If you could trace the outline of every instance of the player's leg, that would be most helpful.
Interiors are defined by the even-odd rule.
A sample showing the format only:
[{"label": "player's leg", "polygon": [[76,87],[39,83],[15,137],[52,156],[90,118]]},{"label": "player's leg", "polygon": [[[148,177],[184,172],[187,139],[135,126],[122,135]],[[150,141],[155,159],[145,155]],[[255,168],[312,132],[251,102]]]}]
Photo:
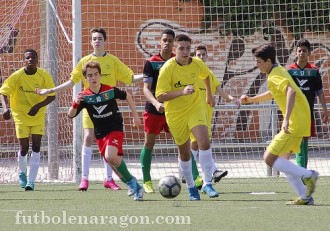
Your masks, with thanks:
[{"label": "player's leg", "polygon": [[[122,146],[124,136],[123,132],[115,131],[110,133],[105,137],[103,139],[97,140],[98,145],[101,153],[107,161],[110,164],[115,167],[118,172],[120,173],[122,181],[127,184],[129,188],[133,191],[134,195],[134,200],[143,200],[143,193],[144,191],[141,185],[137,181],[135,177],[130,173],[127,167],[125,162],[122,157],[123,153]],[[112,141],[116,140],[116,142]]]},{"label": "player's leg", "polygon": [[202,188],[203,184],[203,179],[199,174],[198,167],[197,167],[198,149],[198,145],[196,139],[193,135],[190,136],[191,140],[191,152],[192,170],[193,178],[195,182],[196,187],[200,190]]},{"label": "player's leg", "polygon": [[24,125],[20,124],[15,124],[16,136],[18,139],[20,148],[18,152],[18,156],[19,182],[21,188],[25,188],[25,187],[27,183],[27,155],[29,148],[29,137],[30,131],[28,127]]},{"label": "player's leg", "polygon": [[38,171],[40,164],[40,152],[42,135],[40,134],[33,134],[33,131],[31,131],[32,133],[31,138],[32,136],[32,149],[30,161],[30,170],[29,172],[27,185],[25,186],[25,190],[34,190],[34,185],[38,172]]},{"label": "player's leg", "polygon": [[78,189],[81,191],[85,191],[88,189],[89,185],[89,168],[91,160],[92,154],[92,141],[94,137],[94,128],[84,128],[84,134],[82,150],[82,156],[81,154],[82,160],[82,177],[81,182]]},{"label": "player's leg", "polygon": [[190,139],[188,139],[185,143],[178,145],[179,157],[179,165],[182,172],[183,177],[185,178],[189,193],[189,199],[193,201],[196,200],[200,200],[200,196],[194,182],[192,174],[192,166],[190,148]]},{"label": "player's leg", "polygon": [[104,183],[104,187],[113,190],[121,190],[121,188],[114,180],[112,176],[113,176],[113,170],[111,166],[109,165],[105,159],[103,159],[104,166],[106,174]]},{"label": "player's leg", "polygon": [[302,167],[307,168],[308,156],[308,137],[304,137],[301,143],[300,148],[300,152],[296,153],[296,159],[297,165]]},{"label": "player's leg", "polygon": [[141,165],[143,177],[143,186],[146,193],[154,193],[155,191],[153,188],[152,184],[150,170],[151,172],[152,152],[153,148],[155,144],[156,134],[152,134],[145,132],[145,142],[143,147],[141,151],[140,158]]},{"label": "player's leg", "polygon": [[202,192],[207,194],[211,198],[220,196],[219,195],[219,193],[215,191],[211,184],[212,180],[213,167],[212,156],[212,150],[210,144],[208,133],[208,129],[206,125],[196,125],[191,130],[197,141],[199,149],[199,159],[202,170],[203,179],[204,183],[203,182]]}]

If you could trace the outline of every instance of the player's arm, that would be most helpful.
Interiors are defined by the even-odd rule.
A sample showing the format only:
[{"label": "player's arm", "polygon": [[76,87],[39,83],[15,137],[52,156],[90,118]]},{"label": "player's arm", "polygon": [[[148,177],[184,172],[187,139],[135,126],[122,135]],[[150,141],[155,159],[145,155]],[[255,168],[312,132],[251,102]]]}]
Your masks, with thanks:
[{"label": "player's arm", "polygon": [[126,96],[126,100],[131,111],[133,115],[133,122],[134,126],[139,127],[143,124],[142,123],[139,117],[136,109],[135,104],[132,98],[131,93],[130,95],[127,91],[126,93],[127,94]]},{"label": "player's arm", "polygon": [[4,120],[9,120],[10,118],[10,108],[8,106],[8,101],[7,96],[0,94],[0,98],[3,109],[3,114],[2,112]]},{"label": "player's arm", "polygon": [[151,83],[149,83],[145,82],[144,85],[143,89],[144,95],[149,102],[152,103],[157,110],[157,111],[161,113],[164,112],[164,104],[160,102],[155,98],[150,89],[151,89]]},{"label": "player's arm", "polygon": [[40,95],[45,95],[50,94],[56,92],[62,91],[73,87],[75,84],[71,79],[53,88],[47,89],[35,89],[35,92]]},{"label": "player's arm", "polygon": [[55,100],[55,96],[47,96],[45,100],[38,103],[31,107],[30,112],[29,110],[28,115],[33,116],[37,114],[40,109],[41,108],[48,105],[50,103]]},{"label": "player's arm", "polygon": [[323,109],[321,115],[322,113],[322,121],[323,123],[327,123],[328,121],[327,107],[326,102],[325,96],[323,90],[318,92],[317,93],[318,97]]},{"label": "player's arm", "polygon": [[185,95],[189,95],[194,93],[195,92],[194,87],[193,85],[189,85],[184,88],[179,90],[168,92],[166,92],[162,94],[157,97],[156,97],[159,102],[163,102],[172,100],[178,97]]},{"label": "player's arm", "polygon": [[289,134],[289,119],[293,110],[294,105],[296,96],[296,91],[288,84],[286,91],[286,99],[287,97],[286,104],[286,112],[284,116],[283,114],[282,130],[283,128],[284,132]]},{"label": "player's arm", "polygon": [[270,91],[266,91],[266,92],[260,94],[252,97],[246,96],[248,95],[243,95],[240,97],[240,101],[242,104],[255,103],[261,102],[264,101],[271,100],[273,97]]},{"label": "player's arm", "polygon": [[82,110],[82,106],[81,104],[84,99],[84,96],[82,92],[81,92],[79,93],[78,93],[71,106],[68,111],[68,116],[69,118],[73,118],[78,115],[81,110]]},{"label": "player's arm", "polygon": [[145,79],[145,75],[143,74],[134,74],[132,77],[132,83],[138,82],[142,80],[144,77]]},{"label": "player's arm", "polygon": [[215,101],[213,96],[212,93],[211,89],[210,76],[209,76],[203,80],[205,85],[206,91],[206,100],[208,104],[212,107],[216,106],[215,105]]},{"label": "player's arm", "polygon": [[222,89],[221,90],[221,86],[219,84],[216,89],[216,90],[222,98],[226,99],[226,100],[234,102],[239,108],[240,105],[240,101],[229,94]]}]

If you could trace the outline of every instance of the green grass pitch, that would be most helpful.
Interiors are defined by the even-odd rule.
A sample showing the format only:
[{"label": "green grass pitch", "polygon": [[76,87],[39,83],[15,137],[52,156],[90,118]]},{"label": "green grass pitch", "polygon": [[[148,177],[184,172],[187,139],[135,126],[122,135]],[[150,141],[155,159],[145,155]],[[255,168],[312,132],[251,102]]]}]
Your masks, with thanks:
[{"label": "green grass pitch", "polygon": [[[2,184],[0,188],[0,230],[44,230],[48,231],[57,230],[187,230],[219,230],[223,231],[232,230],[244,231],[253,230],[287,230],[292,231],[299,230],[329,230],[330,224],[330,177],[320,177],[314,197],[315,206],[288,206],[284,203],[295,195],[285,178],[240,179],[225,178],[214,187],[222,193],[218,198],[210,199],[205,195],[201,195],[201,201],[193,202],[188,201],[186,185],[183,185],[180,195],[173,199],[165,199],[159,193],[153,194],[145,194],[143,202],[136,202],[126,195],[127,191],[125,186],[121,184],[123,190],[119,191],[105,190],[101,182],[91,182],[89,190],[85,192],[78,192],[76,184],[58,184],[36,183],[36,190],[26,192],[17,185],[9,184]],[[158,182],[154,182],[155,187]]]}]

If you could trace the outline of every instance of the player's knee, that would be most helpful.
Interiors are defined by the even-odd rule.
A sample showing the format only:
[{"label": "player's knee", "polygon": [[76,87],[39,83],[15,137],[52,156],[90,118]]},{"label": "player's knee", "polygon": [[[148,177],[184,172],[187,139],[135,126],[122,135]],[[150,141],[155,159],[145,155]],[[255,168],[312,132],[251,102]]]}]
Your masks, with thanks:
[{"label": "player's knee", "polygon": [[266,150],[263,156],[263,158],[265,162],[268,166],[272,167],[274,163],[277,158],[277,156],[272,154],[273,153],[271,153],[267,151]]},{"label": "player's knee", "polygon": [[32,151],[37,153],[40,152],[41,147],[39,146],[41,145],[32,144]]},{"label": "player's knee", "polygon": [[144,143],[144,147],[150,150],[152,150],[155,144],[155,141],[151,142],[153,141],[147,141]]}]

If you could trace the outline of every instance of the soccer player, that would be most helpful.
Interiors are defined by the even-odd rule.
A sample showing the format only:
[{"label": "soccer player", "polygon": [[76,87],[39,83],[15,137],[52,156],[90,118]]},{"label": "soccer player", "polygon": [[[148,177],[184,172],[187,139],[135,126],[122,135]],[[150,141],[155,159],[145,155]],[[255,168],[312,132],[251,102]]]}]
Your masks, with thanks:
[{"label": "soccer player", "polygon": [[287,156],[294,152],[298,152],[302,138],[310,135],[310,109],[306,98],[284,67],[276,64],[276,49],[270,44],[265,44],[253,49],[252,50],[256,63],[261,72],[267,74],[268,91],[252,97],[241,95],[241,103],[254,103],[274,99],[283,114],[283,120],[280,132],[274,138],[264,153],[264,159],[267,165],[285,174],[292,187],[299,196],[292,201],[290,201],[286,204],[301,205],[313,205],[314,201],[311,194],[314,192],[318,176],[318,172],[301,167],[294,164],[287,159]]},{"label": "soccer player", "polygon": [[[35,93],[34,90],[36,86],[40,88],[51,88],[55,86],[52,78],[49,73],[45,70],[37,67],[38,61],[38,55],[36,51],[32,49],[27,49],[24,53],[25,66],[16,71],[6,79],[0,89],[0,96],[3,109],[3,117],[5,120],[9,120],[12,114],[14,120],[17,140],[18,139],[20,148],[18,152],[19,183],[21,188],[25,188],[25,191],[34,190],[35,186],[35,182],[37,175],[40,162],[40,155],[41,141],[45,128],[45,120],[46,106],[55,99],[55,92],[47,96],[41,96]],[[27,173],[27,155],[29,148],[29,138],[30,134],[32,141],[32,149],[30,161],[30,170],[28,175]],[[10,109],[7,103],[7,97],[10,97]]]},{"label": "soccer player", "polygon": [[[311,53],[311,46],[308,40],[302,39],[297,42],[296,47],[296,51],[297,61],[291,65],[287,68],[289,73],[293,78],[296,83],[300,88],[307,98],[310,107],[311,117],[311,136],[315,136],[314,108],[315,95],[317,95],[322,106],[322,122],[325,123],[328,121],[327,109],[325,97],[323,90],[322,78],[318,69],[315,65],[309,63],[308,58]],[[308,143],[309,137],[304,137],[300,146],[300,152],[296,154],[296,161],[298,165],[302,167],[307,168],[308,158]]]},{"label": "soccer player", "polygon": [[[91,44],[94,50],[93,53],[82,58],[72,72],[69,80],[56,87],[49,89],[36,89],[36,92],[40,94],[47,94],[52,92],[56,92],[70,88],[80,81],[82,81],[85,90],[88,86],[88,83],[82,74],[82,69],[85,63],[91,60],[94,60],[100,63],[102,71],[101,78],[101,83],[116,87],[117,80],[126,84],[130,84],[141,79],[141,76],[134,76],[133,71],[123,63],[115,56],[110,54],[105,51],[106,39],[106,33],[104,29],[100,28],[92,28],[90,32],[91,34]],[[79,190],[87,191],[89,185],[89,169],[92,153],[92,144],[94,136],[94,129],[93,124],[90,119],[87,112],[83,109],[83,117],[84,137],[82,151],[82,180],[79,186]],[[104,187],[114,190],[120,190],[120,188],[112,178],[112,170],[109,165],[105,163],[106,173],[106,178],[104,182]]]},{"label": "soccer player", "polygon": [[156,90],[156,97],[159,102],[164,102],[166,120],[179,152],[179,164],[188,188],[190,200],[200,200],[200,196],[194,182],[192,174],[192,168],[189,136],[191,131],[196,138],[199,148],[199,160],[201,165],[204,183],[201,191],[207,193],[209,197],[215,197],[219,196],[212,186],[212,153],[209,140],[205,107],[201,100],[200,92],[197,88],[197,78],[203,79],[206,87],[207,102],[214,107],[214,100],[210,90],[209,69],[199,58],[194,57],[190,57],[190,53],[192,40],[188,35],[181,34],[175,37],[176,56],[167,61],[160,70]]},{"label": "soccer player", "polygon": [[176,55],[171,51],[173,50],[175,34],[173,30],[167,29],[161,32],[160,45],[160,51],[158,54],[154,55],[148,59],[145,63],[143,72],[146,77],[144,79],[144,84],[143,91],[145,96],[147,100],[145,106],[145,110],[143,114],[144,126],[144,132],[145,140],[143,148],[142,147],[140,158],[143,176],[143,186],[146,193],[154,193],[155,191],[152,185],[151,177],[150,173],[152,157],[152,151],[155,144],[156,136],[159,135],[162,130],[169,133],[164,112],[164,107],[163,103],[158,101],[155,97],[155,91],[159,73],[159,70],[168,59]]},{"label": "soccer player", "polygon": [[[217,91],[221,97],[233,102],[239,107],[241,103],[236,99],[223,90],[221,89],[221,85],[219,81],[210,69],[209,78],[210,76],[210,82],[212,94],[213,96]],[[200,79],[197,84],[201,94],[202,101],[206,104],[206,108],[208,127],[209,138],[211,139],[212,131],[211,132],[212,124],[213,108],[209,105],[205,103],[206,95],[205,86],[203,82]],[[216,184],[218,182],[229,173],[227,170],[218,170],[215,163],[212,157],[213,169],[213,179]],[[195,49],[195,56],[201,59],[204,63],[208,60],[208,55],[206,46],[202,45],[198,45]],[[195,138],[192,133],[190,137],[191,141],[191,151],[195,160],[197,160],[198,150],[198,144]],[[195,180],[195,184],[197,184],[196,179],[198,179],[198,171],[196,161],[192,160],[193,166],[193,175]]]},{"label": "soccer player", "polygon": [[121,176],[121,180],[128,185],[129,189],[134,193],[134,200],[138,201],[143,200],[143,188],[137,181],[135,177],[131,175],[127,168],[124,160],[122,159],[123,151],[122,145],[124,137],[123,128],[123,119],[121,114],[117,105],[116,99],[126,100],[132,112],[134,125],[140,126],[141,122],[139,118],[132,98],[130,94],[115,87],[103,84],[101,84],[101,67],[99,63],[95,61],[88,61],[83,67],[82,71],[89,85],[89,87],[77,95],[73,103],[68,112],[68,116],[72,118],[79,114],[82,109],[86,108],[95,128],[94,131],[99,150],[104,159],[109,163],[107,164],[114,166]]}]

